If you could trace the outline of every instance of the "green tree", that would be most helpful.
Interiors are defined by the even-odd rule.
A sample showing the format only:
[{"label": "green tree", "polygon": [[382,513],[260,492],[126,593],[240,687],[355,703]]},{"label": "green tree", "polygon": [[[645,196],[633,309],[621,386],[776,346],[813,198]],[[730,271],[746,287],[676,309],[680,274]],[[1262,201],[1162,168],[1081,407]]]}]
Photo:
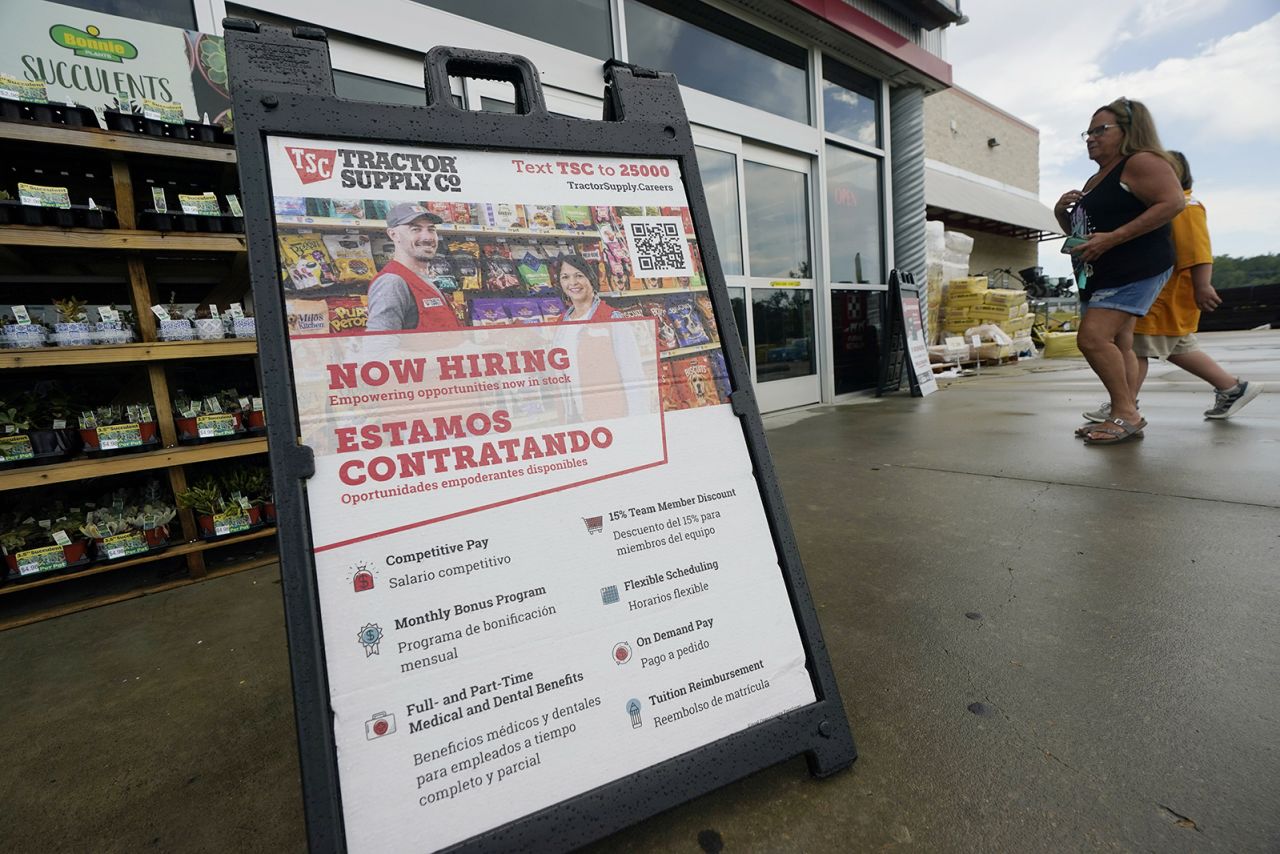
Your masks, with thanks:
[{"label": "green tree", "polygon": [[1218,289],[1274,284],[1280,283],[1280,253],[1271,253],[1256,256],[1239,258],[1228,255],[1214,256],[1213,285]]}]

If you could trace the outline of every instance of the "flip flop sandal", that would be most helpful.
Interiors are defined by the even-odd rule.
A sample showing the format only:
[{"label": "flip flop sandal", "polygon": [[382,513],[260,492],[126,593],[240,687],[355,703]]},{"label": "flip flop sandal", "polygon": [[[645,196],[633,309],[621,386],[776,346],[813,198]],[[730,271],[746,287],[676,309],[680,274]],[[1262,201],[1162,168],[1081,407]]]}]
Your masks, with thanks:
[{"label": "flip flop sandal", "polygon": [[[1098,432],[1099,428],[1104,422],[1087,422],[1074,430],[1074,434],[1075,438],[1084,439],[1092,432]],[[1142,438],[1140,428],[1136,438]]]},{"label": "flip flop sandal", "polygon": [[1111,445],[1143,438],[1143,428],[1148,425],[1145,419],[1136,424],[1131,424],[1123,419],[1113,418],[1103,424],[1094,426],[1088,433],[1100,433],[1110,438],[1094,438],[1087,434],[1083,437],[1085,444]]}]

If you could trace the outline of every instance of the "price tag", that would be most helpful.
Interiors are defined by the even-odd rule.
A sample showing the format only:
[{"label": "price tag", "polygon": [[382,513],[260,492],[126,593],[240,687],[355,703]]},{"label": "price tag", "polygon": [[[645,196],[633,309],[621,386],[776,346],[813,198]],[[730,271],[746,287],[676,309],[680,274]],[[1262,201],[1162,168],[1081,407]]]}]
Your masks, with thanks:
[{"label": "price tag", "polygon": [[100,450],[114,450],[142,446],[139,424],[135,423],[124,424],[103,426],[97,428]]},{"label": "price tag", "polygon": [[161,121],[168,124],[183,124],[185,120],[182,104],[148,99],[143,99],[143,116],[147,118]]},{"label": "price tag", "polygon": [[105,538],[103,542],[103,548],[108,559],[116,559],[136,554],[147,552],[149,548],[144,537],[136,531],[119,534]]},{"label": "price tag", "polygon": [[24,576],[66,568],[67,563],[63,546],[54,545],[20,552],[15,555],[19,575]]},{"label": "price tag", "polygon": [[220,319],[221,315],[220,316],[219,310],[216,304],[209,304],[210,316],[214,319]]},{"label": "price tag", "polygon": [[178,198],[183,214],[206,216],[222,216],[222,211],[217,197],[212,191],[197,195],[179,194]]},{"label": "price tag", "polygon": [[[0,437],[0,460],[7,462],[34,459],[33,449],[29,437],[26,434]],[[8,425],[6,425],[6,432],[8,432]]]},{"label": "price tag", "polygon": [[204,405],[205,409],[212,413],[221,413],[222,409],[220,403],[216,397],[211,396],[204,400]]},{"label": "price tag", "polygon": [[247,511],[251,508],[251,503],[248,498],[242,496],[239,497],[237,502],[241,508]]},{"label": "price tag", "polygon": [[241,304],[237,302],[235,303],[231,303],[228,309],[228,315],[234,319],[240,319],[245,316]]},{"label": "price tag", "polygon": [[71,205],[68,189],[64,187],[56,187],[19,183],[18,186],[20,203],[27,206],[70,209]]},{"label": "price tag", "polygon": [[67,424],[65,419],[58,418],[60,419],[54,419],[52,423],[52,429],[57,430],[61,430],[66,429]]},{"label": "price tag", "polygon": [[247,397],[240,397],[238,400],[240,406],[242,410],[250,410],[250,399]]},{"label": "price tag", "polygon": [[12,305],[11,310],[18,325],[30,325],[31,322],[29,313],[25,305]]},{"label": "price tag", "polygon": [[52,532],[52,537],[59,546],[69,546],[72,542],[66,531],[62,529]]},{"label": "price tag", "polygon": [[30,81],[6,74],[0,74],[0,97],[30,103],[48,103],[47,87],[43,81]]},{"label": "price tag", "polygon": [[233,415],[226,413],[218,414],[201,415],[197,417],[197,433],[200,438],[214,438],[235,435],[235,420]]},{"label": "price tag", "polygon": [[165,321],[173,319],[168,311],[164,306],[158,305],[151,305],[151,310],[160,320]]},{"label": "price tag", "polygon": [[261,397],[252,397],[252,409],[255,411],[263,411],[263,401]]},{"label": "price tag", "polygon": [[250,520],[247,514],[237,510],[213,516],[215,535],[225,535],[250,529]]},{"label": "price tag", "polygon": [[231,214],[235,217],[243,217],[243,211],[236,195],[232,194],[228,194],[226,198]]},{"label": "price tag", "polygon": [[157,186],[152,186],[151,191],[154,209],[158,213],[167,213],[168,211],[166,198],[164,188]]}]

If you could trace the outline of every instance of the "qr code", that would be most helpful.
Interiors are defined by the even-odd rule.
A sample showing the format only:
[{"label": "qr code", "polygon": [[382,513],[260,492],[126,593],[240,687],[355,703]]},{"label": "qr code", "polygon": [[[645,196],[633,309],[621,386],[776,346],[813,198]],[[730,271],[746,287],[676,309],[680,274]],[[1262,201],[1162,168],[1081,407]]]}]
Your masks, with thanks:
[{"label": "qr code", "polygon": [[680,217],[623,217],[623,224],[632,260],[634,274],[643,277],[687,277],[693,275],[688,243],[685,236],[683,221]]}]

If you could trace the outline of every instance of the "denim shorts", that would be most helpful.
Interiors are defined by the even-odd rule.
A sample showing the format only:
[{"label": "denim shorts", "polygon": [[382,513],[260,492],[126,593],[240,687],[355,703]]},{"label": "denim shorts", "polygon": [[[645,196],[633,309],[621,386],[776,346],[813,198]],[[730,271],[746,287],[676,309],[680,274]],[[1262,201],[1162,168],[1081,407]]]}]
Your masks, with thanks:
[{"label": "denim shorts", "polygon": [[1140,317],[1146,315],[1173,271],[1172,267],[1158,275],[1128,283],[1118,287],[1109,287],[1090,292],[1090,301],[1081,303],[1081,316],[1090,308],[1104,308],[1124,312]]}]

